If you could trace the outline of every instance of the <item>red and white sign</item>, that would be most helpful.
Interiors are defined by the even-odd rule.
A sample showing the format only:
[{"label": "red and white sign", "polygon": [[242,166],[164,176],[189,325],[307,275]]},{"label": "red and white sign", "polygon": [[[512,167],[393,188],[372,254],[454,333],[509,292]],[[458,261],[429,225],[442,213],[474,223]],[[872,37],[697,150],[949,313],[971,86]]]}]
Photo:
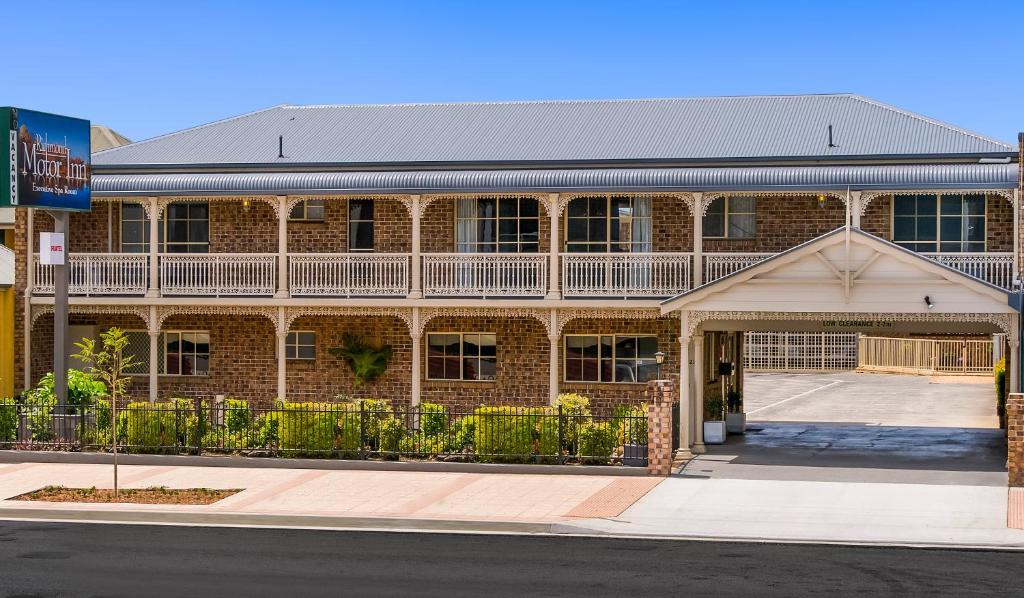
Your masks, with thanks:
[{"label": "red and white sign", "polygon": [[47,265],[65,265],[65,237],[64,233],[58,233],[42,232],[40,235],[39,254],[40,258],[40,264]]}]

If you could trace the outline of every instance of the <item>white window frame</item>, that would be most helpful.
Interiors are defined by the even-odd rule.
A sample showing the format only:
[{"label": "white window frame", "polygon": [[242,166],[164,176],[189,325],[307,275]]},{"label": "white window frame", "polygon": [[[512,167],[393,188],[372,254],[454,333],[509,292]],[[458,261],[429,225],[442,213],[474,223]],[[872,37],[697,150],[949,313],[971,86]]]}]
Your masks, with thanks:
[{"label": "white window frame", "polygon": [[[705,234],[703,238],[708,239],[752,240],[757,238],[757,211],[758,199],[756,196],[742,195],[731,196],[727,195],[714,199],[713,202],[722,200],[725,205],[723,215],[723,235],[719,236],[713,236]],[[750,236],[731,236],[729,232],[731,228],[730,224],[730,220],[733,214],[740,215],[752,215],[754,218],[754,228],[751,232]],[[750,199],[753,203],[753,211],[749,212],[745,211],[736,211],[732,209],[732,199]],[[704,222],[702,228],[706,233],[707,229],[706,222]],[[702,218],[706,221],[707,213]]]},{"label": "white window frame", "polygon": [[[632,208],[633,202],[638,198],[632,195],[620,194],[596,194],[572,198],[571,202],[581,200],[589,200],[604,197],[606,204],[606,208],[604,220],[606,229],[603,253],[634,253],[633,246],[636,242],[632,240],[627,243],[621,241],[613,241],[611,232],[613,216],[611,203],[613,198],[621,198],[628,199]],[[599,241],[569,241],[569,206],[567,205],[563,215],[561,224],[562,230],[562,251],[568,253],[595,253],[593,252],[570,251],[570,245],[594,245],[603,243]],[[630,216],[630,219],[646,219],[651,221],[650,226],[653,234],[653,213],[654,203],[652,198],[651,210],[652,216],[645,217]],[[624,245],[630,246],[627,250],[613,250],[612,247]],[[594,217],[587,217],[588,221]]]},{"label": "white window frame", "polygon": [[[300,201],[293,206],[289,213],[288,221],[293,222],[305,222],[320,223],[325,221],[325,199],[309,199]],[[310,206],[316,208],[318,207],[321,215],[318,217],[313,217],[309,216],[309,210]],[[300,216],[295,216],[296,212],[300,212]]]},{"label": "white window frame", "polygon": [[[377,213],[377,206],[373,199],[366,198],[350,198],[346,203],[346,232],[348,252],[373,252],[376,245],[376,226],[375,222]],[[373,238],[373,242],[370,248],[357,248],[353,246],[354,235],[352,233],[352,225],[357,223],[369,223],[371,227],[371,234]],[[373,217],[369,219],[351,219],[351,201],[363,201],[371,203],[373,211]]]},{"label": "white window frame", "polygon": [[[168,222],[166,216],[172,203],[164,207],[163,214],[158,223],[159,236],[158,247],[160,253],[166,253],[167,226]],[[188,204],[205,203],[207,207],[206,225],[207,229],[207,242],[175,242],[173,245],[204,246],[207,251],[195,253],[209,253],[210,241],[210,202],[177,202],[175,203]],[[141,202],[122,202],[119,216],[121,220],[120,231],[118,242],[119,250],[124,253],[129,253],[124,250],[124,205],[130,204],[141,205]],[[147,214],[143,221],[143,239],[149,238],[149,228],[150,218]],[[141,244],[144,249],[141,253],[149,253],[151,238]],[[132,241],[131,245],[136,246],[140,244]],[[139,220],[131,219],[134,223]],[[179,252],[183,254],[192,252]]]},{"label": "white window frame", "polygon": [[[660,351],[660,342],[657,334],[641,333],[630,333],[608,334],[594,333],[590,334],[563,334],[562,349],[562,381],[566,383],[579,384],[646,384],[646,382],[630,381],[618,381],[614,379],[615,365],[618,358],[616,354],[617,339],[621,337],[642,338],[654,338]],[[597,358],[598,364],[598,380],[574,380],[568,378],[568,341],[569,337],[597,337],[599,354]],[[600,380],[601,362],[607,359],[611,361],[612,367],[612,380],[604,381]],[[611,349],[612,353],[609,359],[600,355],[601,337],[612,337]],[[641,358],[637,357],[635,361],[645,361],[650,358]]]},{"label": "white window frame", "polygon": [[[497,381],[498,359],[497,352],[498,342],[497,333],[486,331],[461,332],[455,331],[432,331],[424,334],[423,341],[425,343],[424,354],[426,360],[425,367],[426,379],[430,381],[455,382],[470,382],[493,383]],[[495,377],[491,379],[465,379],[465,361],[467,357],[463,351],[466,337],[471,335],[478,336],[486,335],[495,337]],[[457,335],[459,339],[459,378],[431,378],[430,373],[429,361],[430,357],[430,337],[437,335]],[[485,358],[480,355],[474,356],[478,361]]]},{"label": "white window frame", "polygon": [[[149,219],[146,213],[144,205],[139,202],[120,202],[119,219],[119,251],[123,253],[148,253],[150,242],[149,238],[150,232]],[[124,226],[126,222],[140,222],[143,234],[143,242],[130,241],[127,245],[140,248],[138,251],[130,250],[125,250],[126,245],[124,232],[125,230]],[[130,218],[125,218],[125,205],[138,206],[142,215],[142,219]]]},{"label": "white window frame", "polygon": [[[474,245],[474,251],[464,253],[501,253],[534,254],[539,253],[541,244],[540,231],[541,218],[540,211],[540,201],[533,197],[507,196],[485,196],[481,197],[466,198],[478,202],[485,199],[492,199],[496,202],[495,207],[495,217],[482,217],[478,215],[471,218],[459,218],[459,211],[456,207],[454,226],[454,235],[457,252],[460,245]],[[474,220],[474,229],[478,228],[479,220],[489,220],[494,222],[495,229],[494,252],[483,252],[479,251],[480,246],[491,242],[477,240],[472,243],[459,241],[459,226],[461,221]],[[501,242],[501,222],[503,221],[516,220],[517,240]],[[522,227],[521,222],[525,220],[535,220],[537,224],[537,241],[523,241],[522,236]],[[513,217],[500,215],[500,204],[501,200],[517,200],[517,215]],[[522,204],[523,200],[534,200],[537,204],[537,216],[522,216]],[[501,245],[516,245],[515,252],[501,251]],[[536,245],[536,251],[523,251],[523,245]]]},{"label": "white window frame", "polygon": [[[970,192],[922,193],[907,192],[905,193],[893,193],[890,198],[889,213],[889,238],[894,244],[913,243],[932,243],[931,241],[895,240],[895,228],[896,216],[895,211],[896,197],[900,195],[918,196],[923,195],[934,195],[936,199],[936,232],[935,251],[920,252],[925,254],[940,253],[979,253],[988,251],[989,215],[988,211],[989,203],[988,195],[984,193]],[[942,250],[942,220],[941,207],[942,197],[949,195],[961,195],[961,205],[963,205],[963,196],[978,195],[982,197],[984,208],[984,213],[976,217],[982,218],[984,229],[984,241],[967,241],[962,239],[958,241],[948,241],[946,242],[972,243],[981,243],[985,247],[979,252],[951,252]],[[962,220],[966,217],[962,214],[958,217]],[[953,216],[944,216],[948,218],[953,218]]]},{"label": "white window frame", "polygon": [[[317,335],[315,331],[309,330],[294,330],[287,333],[285,345],[285,358],[289,361],[315,361],[316,357]],[[299,357],[299,347],[313,347],[314,357]],[[310,344],[299,342],[299,334],[309,334],[313,335],[313,342]]]},{"label": "white window frame", "polygon": [[[195,373],[189,374],[181,373],[181,366],[180,351],[179,354],[178,373],[175,374],[167,373],[166,362],[170,352],[167,347],[171,335],[178,335],[179,343],[183,334],[205,334],[208,339],[207,346],[213,345],[209,340],[210,334],[208,330],[168,330],[161,332],[161,343],[164,358],[161,360],[160,367],[163,371],[161,375],[166,376],[183,377],[187,378],[198,377],[205,377],[209,376],[209,370],[202,373]],[[212,350],[205,353],[208,365],[212,354]],[[201,353],[192,352],[193,356],[204,355]]]}]

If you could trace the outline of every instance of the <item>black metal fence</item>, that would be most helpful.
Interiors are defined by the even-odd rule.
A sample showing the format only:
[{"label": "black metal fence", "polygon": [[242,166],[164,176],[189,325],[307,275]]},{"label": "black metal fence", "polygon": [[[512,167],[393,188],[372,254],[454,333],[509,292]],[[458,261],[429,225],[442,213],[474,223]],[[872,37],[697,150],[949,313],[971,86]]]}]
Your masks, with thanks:
[{"label": "black metal fence", "polygon": [[131,453],[205,454],[214,453],[288,457],[379,458],[428,458],[457,461],[646,465],[648,415],[639,407],[623,407],[605,416],[555,407],[486,406],[464,411],[427,403],[416,407],[390,407],[386,402],[373,400],[344,403],[278,403],[267,408],[232,399],[218,404],[180,399],[161,403],[133,402],[117,409],[115,425],[109,403],[102,401],[87,407],[66,405],[0,403],[0,448],[46,450],[110,450],[115,428],[119,451]]}]

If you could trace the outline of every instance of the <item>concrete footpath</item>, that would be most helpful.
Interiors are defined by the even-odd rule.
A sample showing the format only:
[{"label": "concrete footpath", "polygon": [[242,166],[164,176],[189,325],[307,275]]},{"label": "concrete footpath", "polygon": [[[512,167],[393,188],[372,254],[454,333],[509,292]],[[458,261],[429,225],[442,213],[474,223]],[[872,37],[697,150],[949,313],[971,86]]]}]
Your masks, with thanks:
[{"label": "concrete footpath", "polygon": [[0,519],[33,519],[171,524],[478,532],[483,533],[539,533],[638,536],[670,538],[1005,548],[1024,549],[1024,530],[1007,528],[1007,491],[1006,487],[918,483],[809,481],[792,475],[787,479],[739,479],[685,473],[667,478],[602,475],[550,475],[495,473],[216,467],[177,465],[125,465],[120,468],[122,487],[141,488],[153,486],[240,489],[239,493],[211,505],[124,505],[10,501],[14,496],[49,485],[111,487],[111,467],[103,464],[25,462],[0,464]]}]

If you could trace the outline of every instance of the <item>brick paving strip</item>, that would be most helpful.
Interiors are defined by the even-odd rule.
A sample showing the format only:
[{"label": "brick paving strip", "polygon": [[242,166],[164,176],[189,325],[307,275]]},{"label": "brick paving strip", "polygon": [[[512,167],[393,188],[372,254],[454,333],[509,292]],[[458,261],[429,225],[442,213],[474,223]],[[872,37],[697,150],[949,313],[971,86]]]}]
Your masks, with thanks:
[{"label": "brick paving strip", "polygon": [[1008,492],[1007,519],[1007,528],[1024,529],[1024,488],[1010,488]]},{"label": "brick paving strip", "polygon": [[634,503],[645,495],[662,481],[662,478],[625,478],[614,480],[602,489],[589,497],[565,514],[566,517],[579,518],[600,518],[617,517]]},{"label": "brick paving strip", "polygon": [[261,490],[255,490],[250,493],[243,492],[218,502],[211,506],[211,510],[219,510],[236,511],[275,496],[287,490],[292,490],[315,479],[319,478],[329,473],[325,470],[312,470],[303,472]]}]

